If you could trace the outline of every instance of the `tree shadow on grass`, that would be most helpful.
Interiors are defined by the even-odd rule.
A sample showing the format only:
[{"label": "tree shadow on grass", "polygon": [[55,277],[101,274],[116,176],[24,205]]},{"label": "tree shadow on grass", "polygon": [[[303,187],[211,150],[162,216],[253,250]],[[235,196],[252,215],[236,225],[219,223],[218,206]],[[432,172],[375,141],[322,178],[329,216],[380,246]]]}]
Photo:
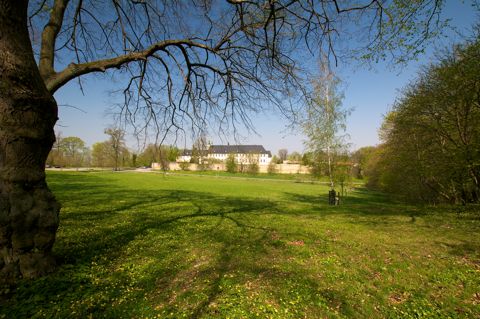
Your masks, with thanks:
[{"label": "tree shadow on grass", "polygon": [[47,180],[49,187],[57,192],[62,193],[68,193],[73,192],[75,193],[87,191],[93,189],[104,189],[107,187],[115,187],[114,179],[111,175],[107,174],[95,174],[72,172],[64,173],[52,172],[47,173]]},{"label": "tree shadow on grass", "polygon": [[457,243],[450,243],[446,242],[436,241],[436,244],[443,246],[448,247],[450,254],[455,256],[462,257],[466,257],[476,259],[476,264],[480,270],[480,244],[476,243],[463,240]]},{"label": "tree shadow on grass", "polygon": [[[184,259],[180,248],[189,244],[185,229],[198,241],[204,241],[207,246],[218,245],[224,247],[213,257],[211,269],[202,275],[212,281],[201,293],[209,295],[190,311],[193,317],[200,317],[206,308],[221,292],[220,285],[224,273],[236,267],[247,245],[257,253],[264,253],[263,242],[268,237],[269,228],[256,222],[254,216],[268,209],[274,209],[274,204],[267,200],[238,198],[218,196],[209,193],[177,190],[144,190],[126,189],[104,178],[93,175],[71,176],[66,175],[50,183],[60,201],[65,200],[65,211],[61,213],[61,229],[54,251],[59,261],[59,271],[36,281],[25,281],[12,299],[10,317],[31,317],[40,308],[55,313],[54,306],[61,299],[78,303],[80,299],[91,300],[91,304],[77,311],[75,317],[87,316],[92,313],[109,313],[108,317],[123,317],[111,309],[105,309],[100,297],[95,297],[102,289],[104,298],[111,301],[121,295],[118,288],[112,289],[112,281],[118,281],[119,286],[128,282],[128,272],[116,271],[113,265],[140,257],[154,260],[151,270],[143,275],[141,280],[135,280],[135,285],[144,290],[155,290],[159,288],[155,283],[161,278],[165,283],[179,282],[184,285],[190,279],[183,273],[191,271],[192,265]],[[111,282],[97,283],[92,279],[100,274],[93,273],[96,264],[101,266],[98,270],[109,269],[115,274],[105,273]],[[154,246],[158,238],[169,238],[167,243],[158,245],[158,249],[149,250],[149,240]],[[128,251],[129,245],[145,252]],[[188,286],[185,291],[197,292],[195,287]],[[167,293],[175,295],[175,287],[170,287]],[[206,228],[195,228],[199,224],[206,224]],[[242,242],[243,247],[235,246],[238,241]],[[193,245],[193,249],[207,249]],[[252,239],[244,234],[255,234]],[[29,307],[23,302],[29,301]]]},{"label": "tree shadow on grass", "polygon": [[[133,194],[129,191],[116,190],[115,195],[104,196],[100,193],[89,195],[89,200],[96,202],[107,202],[109,207],[91,211],[79,210],[65,214],[61,217],[61,223],[68,224],[70,223],[82,227],[81,223],[85,221],[84,228],[95,227],[95,231],[85,233],[79,241],[82,245],[74,245],[57,252],[63,261],[68,263],[77,262],[88,262],[97,255],[109,254],[110,259],[121,248],[137,237],[146,233],[150,230],[168,230],[174,225],[184,221],[199,218],[223,218],[232,221],[239,227],[253,227],[240,220],[236,219],[229,215],[239,214],[248,221],[245,215],[252,214],[260,214],[263,210],[272,208],[272,203],[268,201],[250,200],[235,198],[218,197],[207,193],[175,190],[171,191],[162,190],[156,191],[145,191]],[[113,204],[110,197],[123,199]]]},{"label": "tree shadow on grass", "polygon": [[288,200],[295,201],[309,206],[309,211],[322,216],[337,215],[341,214],[354,217],[363,216],[376,216],[380,217],[393,216],[406,216],[419,215],[423,214],[419,208],[398,202],[392,200],[385,195],[381,193],[360,188],[350,192],[348,196],[342,199],[340,205],[336,206],[328,205],[328,194],[326,191],[317,195],[310,195],[291,193],[286,192],[284,195]]},{"label": "tree shadow on grass", "polygon": [[[267,302],[288,302],[289,298],[299,297],[309,305],[307,309],[300,303],[293,307],[294,303],[282,306],[296,308],[299,317],[315,317],[320,313],[333,314],[327,307],[334,308],[346,316],[352,316],[354,313],[349,305],[348,296],[337,290],[322,288],[317,280],[313,279],[308,270],[304,269],[302,264],[295,261],[288,247],[278,248],[272,240],[272,230],[268,227],[259,227],[244,223],[239,217],[226,214],[220,217],[222,221],[229,222],[239,229],[239,233],[247,236],[236,235],[232,236],[229,232],[211,231],[207,237],[220,245],[218,255],[203,269],[197,272],[189,270],[165,276],[158,287],[160,290],[173,291],[177,301],[192,294],[204,295],[198,302],[191,304],[189,309],[172,301],[166,305],[166,313],[175,313],[180,310],[189,318],[201,318],[224,317],[228,315],[235,317],[247,317],[252,308],[266,301],[258,300],[248,305],[236,303],[239,294],[254,296],[263,292],[270,296]],[[276,251],[275,255],[283,255],[281,259],[289,259],[290,268],[282,270],[272,258],[272,251]],[[175,290],[171,283],[176,283],[180,275],[183,279],[179,289]],[[157,276],[154,271],[146,281],[150,281]],[[204,280],[208,282],[202,289],[198,289]],[[321,310],[317,309],[319,304],[323,304]],[[195,278],[194,282],[189,282],[189,278]],[[290,295],[295,291],[296,295]],[[238,308],[247,312],[241,312]]]},{"label": "tree shadow on grass", "polygon": [[[58,176],[51,184],[59,199],[65,201],[65,211],[61,213],[61,232],[54,250],[60,261],[60,268],[57,273],[33,282],[25,282],[10,305],[11,317],[31,317],[40,309],[52,317],[85,317],[89,315],[115,318],[126,317],[148,317],[156,312],[149,307],[156,303],[167,313],[184,314],[192,318],[215,316],[221,317],[240,307],[256,306],[252,304],[228,305],[228,299],[235,301],[241,295],[267,292],[275,302],[289,300],[292,289],[311,304],[324,304],[340,310],[345,316],[352,315],[347,295],[339,291],[325,290],[302,265],[302,247],[290,247],[273,238],[277,230],[293,238],[302,238],[301,230],[287,228],[279,230],[267,223],[263,216],[268,213],[295,217],[304,213],[303,208],[286,208],[282,202],[273,202],[266,199],[251,199],[243,197],[227,197],[199,191],[152,189],[140,189],[130,185],[124,187],[108,175],[65,175]],[[310,206],[319,216],[325,211],[331,214],[340,213],[324,203],[316,204],[320,197],[286,193],[287,198]],[[224,310],[214,308],[215,304],[223,304]],[[304,305],[300,303],[295,307],[301,312]],[[254,287],[249,289],[248,282],[253,282]],[[328,314],[327,308],[322,308],[323,313]],[[300,312],[298,317],[309,316]],[[75,315],[70,312],[73,304]],[[294,305],[279,305],[286,308]]]}]

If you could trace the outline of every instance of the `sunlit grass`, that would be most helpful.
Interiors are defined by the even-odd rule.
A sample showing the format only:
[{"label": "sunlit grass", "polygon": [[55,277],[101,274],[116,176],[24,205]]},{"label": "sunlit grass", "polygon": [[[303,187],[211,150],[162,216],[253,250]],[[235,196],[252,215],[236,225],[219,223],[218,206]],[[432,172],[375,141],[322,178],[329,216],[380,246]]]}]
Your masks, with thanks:
[{"label": "sunlit grass", "polygon": [[459,214],[456,209],[412,207],[389,201],[380,194],[357,190],[339,207],[327,206],[327,188],[317,184],[220,178],[213,176],[177,176],[158,174],[118,173],[72,173],[50,172],[49,184],[63,206],[55,253],[59,260],[58,272],[39,280],[22,282],[10,300],[1,302],[0,313],[7,318],[89,318],[213,318],[373,318],[396,317],[403,318],[480,317],[480,215],[475,209]]}]

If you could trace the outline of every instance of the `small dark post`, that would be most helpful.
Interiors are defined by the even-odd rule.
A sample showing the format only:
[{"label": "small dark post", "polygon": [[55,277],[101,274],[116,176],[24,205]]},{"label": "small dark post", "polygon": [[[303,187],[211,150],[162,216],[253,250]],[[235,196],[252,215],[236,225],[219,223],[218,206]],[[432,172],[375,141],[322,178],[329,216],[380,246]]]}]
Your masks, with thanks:
[{"label": "small dark post", "polygon": [[329,191],[329,205],[336,205],[336,196],[337,198],[336,194],[336,191],[333,189]]}]

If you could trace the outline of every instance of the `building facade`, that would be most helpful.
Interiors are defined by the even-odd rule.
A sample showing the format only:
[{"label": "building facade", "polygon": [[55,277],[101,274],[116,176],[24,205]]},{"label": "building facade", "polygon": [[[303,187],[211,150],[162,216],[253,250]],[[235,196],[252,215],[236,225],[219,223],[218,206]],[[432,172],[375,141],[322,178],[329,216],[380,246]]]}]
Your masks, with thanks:
[{"label": "building facade", "polygon": [[[272,158],[271,152],[266,150],[262,145],[210,145],[202,157],[202,162],[204,158],[211,161],[209,162],[225,162],[229,156],[234,156],[236,163],[241,164],[246,164],[246,165],[255,163],[261,165],[268,165]],[[177,162],[190,162],[193,153],[192,150],[184,150],[178,158],[177,156]]]},{"label": "building facade", "polygon": [[190,150],[184,149],[176,159],[176,162],[190,162],[192,157],[192,150]]}]

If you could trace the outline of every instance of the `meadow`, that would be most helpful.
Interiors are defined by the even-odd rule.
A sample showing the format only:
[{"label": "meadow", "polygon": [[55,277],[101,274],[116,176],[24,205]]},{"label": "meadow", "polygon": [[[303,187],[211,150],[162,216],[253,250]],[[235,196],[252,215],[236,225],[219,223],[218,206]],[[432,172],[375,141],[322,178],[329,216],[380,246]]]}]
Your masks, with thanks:
[{"label": "meadow", "polygon": [[99,172],[48,172],[48,183],[62,205],[61,222],[54,251],[59,263],[56,273],[37,280],[21,282],[8,298],[0,301],[0,318],[480,318],[480,213],[478,207],[419,207],[406,205],[360,187],[353,190],[340,206],[328,206],[326,185],[263,179],[244,179],[210,176]]}]

